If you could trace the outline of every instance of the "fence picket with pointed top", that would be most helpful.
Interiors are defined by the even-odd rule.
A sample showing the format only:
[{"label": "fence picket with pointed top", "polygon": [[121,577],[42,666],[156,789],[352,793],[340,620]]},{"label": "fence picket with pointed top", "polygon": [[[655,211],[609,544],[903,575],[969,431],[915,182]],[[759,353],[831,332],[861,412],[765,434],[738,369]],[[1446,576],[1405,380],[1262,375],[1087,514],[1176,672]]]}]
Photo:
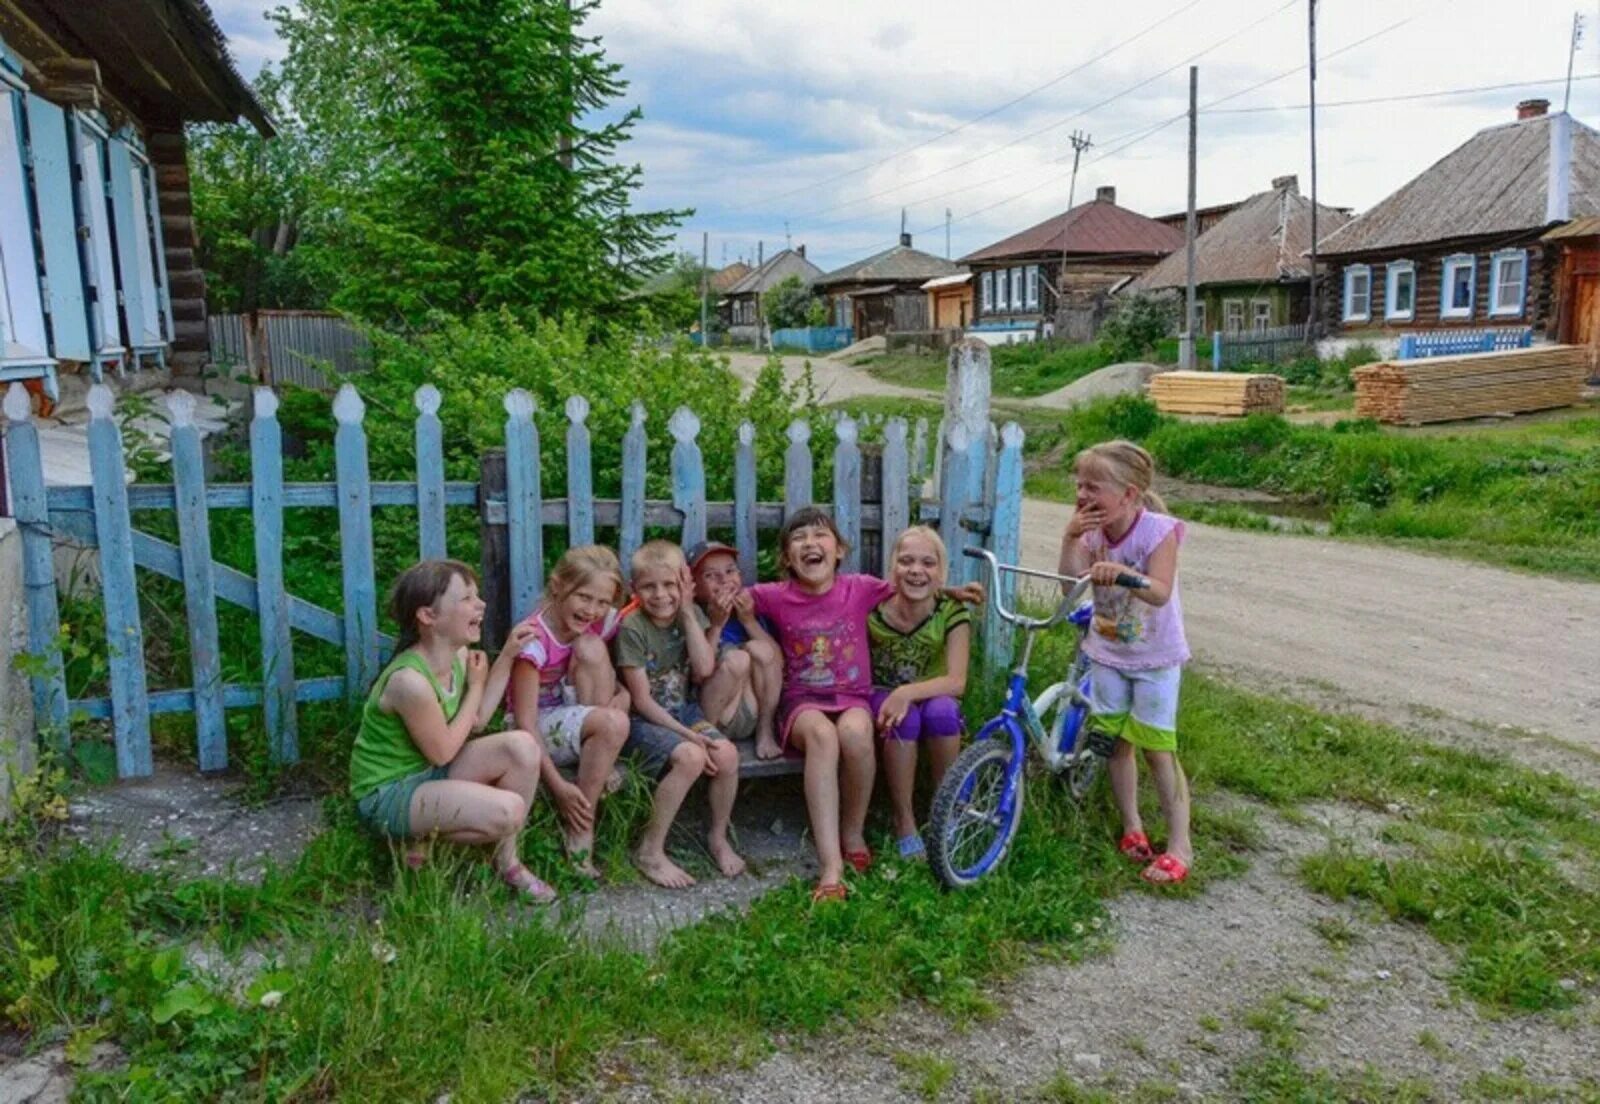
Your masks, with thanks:
[{"label": "fence picket with pointed top", "polygon": [[543,550],[542,543],[542,498],[538,432],[533,420],[534,399],[526,390],[516,389],[507,394],[503,404],[508,416],[505,428],[507,467],[507,496],[506,513],[509,535],[511,594],[510,623],[514,624],[532,612],[542,593]]},{"label": "fence picket with pointed top", "polygon": [[884,443],[882,455],[882,543],[883,556],[879,571],[885,578],[889,575],[893,544],[898,534],[910,524],[910,497],[909,468],[906,437],[907,427],[904,419],[897,416],[889,419],[884,426]]},{"label": "fence picket with pointed top", "polygon": [[414,403],[419,413],[415,426],[419,542],[421,558],[438,559],[447,556],[442,427],[438,414],[441,403],[440,392],[431,384],[424,384],[415,391]]},{"label": "fence picket with pointed top", "polygon": [[290,764],[298,760],[296,693],[291,627],[282,557],[283,519],[283,477],[281,429],[276,416],[279,400],[270,388],[257,387],[254,394],[254,415],[250,428],[252,477],[251,503],[256,555],[256,586],[262,659],[263,709],[273,762]]},{"label": "fence picket with pointed top", "polygon": [[54,579],[47,496],[38,431],[31,414],[32,398],[20,381],[9,385],[4,398],[4,411],[9,423],[4,439],[5,469],[10,482],[12,512],[21,531],[24,585],[28,617],[28,647],[31,655],[44,663],[44,669],[30,678],[35,718],[63,755],[70,749],[69,713],[60,645],[60,626]]},{"label": "fence picket with pointed top", "polygon": [[119,778],[142,777],[152,773],[147,687],[128,505],[121,431],[112,416],[113,392],[105,384],[91,386],[86,402],[91,415],[87,430],[106,625],[113,725]]},{"label": "fence picket with pointed top", "polygon": [[675,441],[671,456],[671,469],[673,504],[683,515],[681,545],[687,548],[704,541],[706,537],[706,488],[702,456],[696,440],[701,424],[699,418],[686,407],[679,407],[670,418],[668,428]]},{"label": "fence picket with pointed top", "polygon": [[202,771],[220,770],[227,766],[227,737],[222,696],[222,676],[208,515],[205,503],[205,477],[199,432],[195,422],[196,397],[180,389],[168,395],[167,404],[171,417],[170,447],[187,624],[190,646],[199,766]]},{"label": "fence picket with pointed top", "polygon": [[785,486],[784,513],[786,518],[813,503],[813,462],[809,444],[812,429],[807,421],[797,418],[791,422],[786,432],[789,442],[785,455]]},{"label": "fence picket with pointed top", "polygon": [[347,383],[340,387],[332,408],[338,425],[335,435],[335,471],[337,483],[344,607],[343,616],[346,669],[346,699],[352,702],[360,701],[379,672],[370,477],[366,435],[363,425],[365,406],[355,388]]},{"label": "fence picket with pointed top", "polygon": [[961,423],[956,421],[949,429],[946,446],[942,448],[943,462],[940,479],[940,506],[939,521],[941,536],[947,548],[950,580],[954,585],[966,582],[974,577],[962,550],[968,545],[969,532],[961,522],[969,505],[971,443],[969,430]]},{"label": "fence picket with pointed top", "polygon": [[630,410],[630,427],[624,436],[622,450],[622,478],[620,512],[619,553],[625,578],[631,577],[631,557],[643,542],[646,476],[647,438],[645,427],[646,412],[642,403],[635,401]]},{"label": "fence picket with pointed top", "polygon": [[590,407],[587,398],[574,394],[567,399],[564,409],[569,422],[566,436],[567,454],[567,498],[569,547],[594,544],[594,503],[591,461],[591,437],[586,422]]},{"label": "fence picket with pointed top", "polygon": [[910,452],[910,476],[912,485],[920,491],[927,478],[927,444],[928,422],[925,417],[919,417],[915,423]]},{"label": "fence picket with pointed top", "polygon": [[[991,549],[1002,564],[1020,563],[1023,486],[1024,477],[1023,458],[1024,431],[1015,421],[1007,423],[999,432],[1000,448],[997,456],[991,541]],[[987,603],[985,618],[985,657],[990,670],[998,670],[1010,662],[1012,654],[1012,637],[996,612],[997,601]],[[1017,579],[1015,575],[1002,573],[1000,581],[1001,596],[1008,607],[1014,605]]]},{"label": "fence picket with pointed top", "polygon": [[757,472],[754,446],[755,428],[751,422],[743,421],[738,427],[735,460],[734,495],[734,525],[738,564],[742,579],[748,586],[756,582],[756,562],[758,539],[756,510],[757,502]]},{"label": "fence picket with pointed top", "polygon": [[843,561],[843,570],[854,573],[861,570],[860,550],[861,542],[861,454],[858,442],[859,429],[854,419],[847,415],[840,418],[836,427],[837,442],[834,453],[834,515],[835,523],[848,548]]}]

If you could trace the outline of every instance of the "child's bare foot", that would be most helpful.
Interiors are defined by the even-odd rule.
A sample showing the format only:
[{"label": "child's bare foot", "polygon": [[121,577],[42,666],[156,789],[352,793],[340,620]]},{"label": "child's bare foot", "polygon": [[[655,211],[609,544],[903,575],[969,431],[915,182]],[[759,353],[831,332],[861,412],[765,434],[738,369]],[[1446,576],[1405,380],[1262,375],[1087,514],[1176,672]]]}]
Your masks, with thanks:
[{"label": "child's bare foot", "polygon": [[758,759],[767,760],[779,757],[782,753],[782,749],[771,732],[759,732],[756,738],[756,754]]},{"label": "child's bare foot", "polygon": [[664,851],[649,853],[637,851],[634,856],[635,865],[646,878],[655,884],[664,888],[674,889],[687,888],[696,884],[695,879],[670,859]]},{"label": "child's bare foot", "polygon": [[601,876],[592,861],[593,841],[592,833],[585,832],[579,833],[564,833],[564,846],[566,853],[576,872],[585,877],[597,879]]},{"label": "child's bare foot", "polygon": [[708,848],[722,875],[728,878],[738,877],[746,871],[746,862],[733,848],[725,837],[708,840]]}]

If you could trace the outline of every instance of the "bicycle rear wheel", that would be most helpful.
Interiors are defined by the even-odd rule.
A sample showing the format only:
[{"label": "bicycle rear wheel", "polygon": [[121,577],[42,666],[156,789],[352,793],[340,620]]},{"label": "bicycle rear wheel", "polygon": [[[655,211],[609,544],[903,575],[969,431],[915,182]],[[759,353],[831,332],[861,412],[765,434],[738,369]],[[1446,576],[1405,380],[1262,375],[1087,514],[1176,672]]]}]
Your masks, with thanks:
[{"label": "bicycle rear wheel", "polygon": [[964,888],[973,884],[1001,863],[1020,824],[1023,801],[1022,779],[1018,780],[1010,807],[1003,808],[1008,779],[1014,769],[1020,772],[1023,764],[1013,764],[1013,747],[1000,739],[982,739],[965,749],[950,768],[933,799],[929,827],[929,862],[936,876],[950,889]]}]

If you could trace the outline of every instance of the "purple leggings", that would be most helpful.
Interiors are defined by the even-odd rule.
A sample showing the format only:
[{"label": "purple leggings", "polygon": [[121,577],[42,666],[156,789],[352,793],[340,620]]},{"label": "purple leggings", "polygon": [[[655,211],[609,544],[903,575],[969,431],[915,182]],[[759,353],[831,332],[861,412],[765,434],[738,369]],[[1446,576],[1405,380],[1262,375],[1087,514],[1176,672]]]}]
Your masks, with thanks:
[{"label": "purple leggings", "polygon": [[[905,716],[898,726],[882,735],[887,739],[913,741],[961,735],[964,726],[960,707],[955,698],[940,696],[912,703]],[[879,709],[891,692],[886,689],[877,689],[871,695],[871,706],[875,719]]]}]

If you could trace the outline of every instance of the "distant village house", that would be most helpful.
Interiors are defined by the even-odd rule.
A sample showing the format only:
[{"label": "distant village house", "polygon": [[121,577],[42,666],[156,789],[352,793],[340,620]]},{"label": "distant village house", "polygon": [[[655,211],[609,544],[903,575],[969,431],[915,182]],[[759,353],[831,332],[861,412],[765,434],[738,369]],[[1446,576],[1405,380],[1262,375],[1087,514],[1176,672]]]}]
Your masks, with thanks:
[{"label": "distant village house", "polygon": [[760,297],[787,277],[796,276],[808,287],[823,273],[820,268],[806,259],[804,244],[795,248],[783,250],[766,259],[760,266],[736,280],[718,304],[719,318],[730,339],[739,342],[757,342],[760,338],[761,314]]},{"label": "distant village house", "polygon": [[828,299],[830,316],[835,326],[850,328],[856,340],[890,333],[923,332],[932,328],[927,293],[922,289],[929,280],[960,275],[964,271],[958,264],[913,248],[911,235],[903,232],[897,245],[817,278],[811,283],[814,291]]}]

